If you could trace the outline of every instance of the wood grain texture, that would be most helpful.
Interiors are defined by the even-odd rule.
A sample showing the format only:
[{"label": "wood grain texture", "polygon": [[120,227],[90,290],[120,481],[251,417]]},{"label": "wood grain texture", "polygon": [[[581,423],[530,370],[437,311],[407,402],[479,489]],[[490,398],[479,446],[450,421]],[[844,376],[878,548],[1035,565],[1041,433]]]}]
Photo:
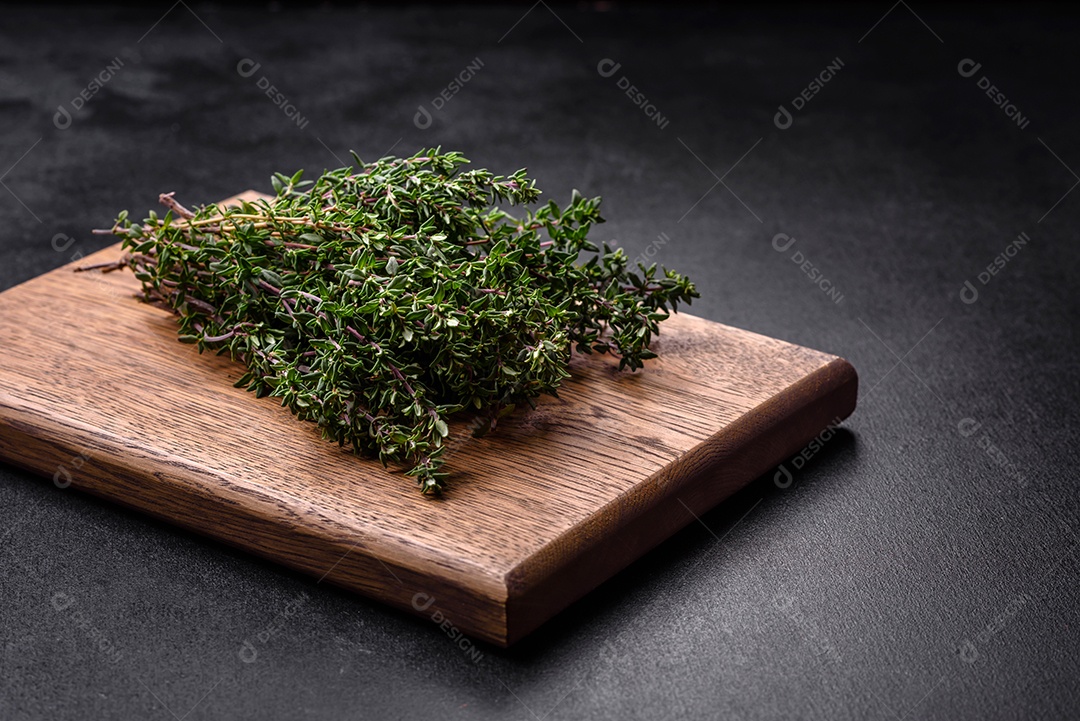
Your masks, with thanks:
[{"label": "wood grain texture", "polygon": [[[138,284],[129,272],[76,274],[67,265],[0,294],[0,457],[54,479],[236,546],[425,617],[439,611],[465,633],[502,646],[511,644],[742,486],[797,451],[829,424],[848,416],[856,405],[857,375],[843,359],[685,314],[666,320],[654,348],[661,355],[636,374],[622,373],[608,356],[576,357],[559,399],[541,398],[537,410],[512,414],[488,438],[472,438],[465,419],[452,424],[448,453],[449,489],[440,500],[420,496],[412,480],[322,441],[313,425],[298,421],[272,398],[259,399],[231,385],[242,373],[241,366],[177,342],[174,320],[167,312],[134,299]],[[79,261],[84,265],[116,259],[121,251],[116,245]]]}]

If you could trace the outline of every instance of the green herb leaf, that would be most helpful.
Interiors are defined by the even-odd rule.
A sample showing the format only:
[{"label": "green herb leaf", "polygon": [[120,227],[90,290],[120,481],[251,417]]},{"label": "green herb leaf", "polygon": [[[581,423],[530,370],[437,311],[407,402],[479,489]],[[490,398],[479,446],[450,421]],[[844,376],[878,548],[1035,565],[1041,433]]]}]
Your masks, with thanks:
[{"label": "green herb leaf", "polygon": [[259,397],[273,396],[301,419],[319,423],[325,438],[386,463],[404,463],[423,493],[440,493],[452,466],[449,417],[464,408],[476,413],[481,422],[469,424],[476,436],[496,427],[496,419],[543,395],[554,395],[567,377],[571,351],[611,353],[631,372],[656,355],[647,346],[668,314],[699,295],[691,282],[676,272],[652,266],[628,271],[629,259],[621,249],[590,243],[587,233],[600,221],[600,200],[573,191],[565,208],[553,201],[515,215],[509,206],[535,206],[541,193],[523,169],[505,177],[480,169],[462,170],[469,163],[461,154],[430,147],[409,158],[389,157],[356,166],[327,171],[315,180],[301,181],[302,173],[272,175],[276,197],[224,208],[211,204],[190,212],[167,195],[162,197],[170,212],[134,224],[122,211],[112,229],[120,237],[145,299],[175,310],[180,341],[225,353],[247,367],[237,384]]}]

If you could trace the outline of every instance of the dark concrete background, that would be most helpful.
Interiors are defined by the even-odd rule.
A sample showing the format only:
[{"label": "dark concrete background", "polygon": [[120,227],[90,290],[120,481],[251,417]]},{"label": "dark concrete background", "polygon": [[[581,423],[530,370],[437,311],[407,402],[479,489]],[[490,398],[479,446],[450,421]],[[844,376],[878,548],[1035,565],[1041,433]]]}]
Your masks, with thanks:
[{"label": "dark concrete background", "polygon": [[[89,234],[124,207],[142,212],[170,189],[186,202],[210,201],[266,182],[272,170],[335,168],[351,147],[367,158],[441,144],[501,172],[527,165],[552,196],[565,198],[573,187],[605,197],[604,235],[693,275],[702,293],[699,315],[846,356],[862,374],[861,405],[842,431],[782,490],[767,477],[693,524],[510,652],[482,646],[478,663],[462,652],[439,628],[9,467],[0,470],[0,719],[537,718],[1063,718],[1078,715],[1077,461],[1078,252],[1080,141],[1075,130],[1076,18],[1055,8],[869,4],[817,8],[720,9],[601,5],[387,9],[375,7],[282,10],[165,3],[123,9],[7,6],[0,17],[0,284],[4,289],[112,241]],[[773,116],[838,57],[844,66],[782,131]],[[421,131],[412,118],[477,57],[484,66]],[[80,111],[70,102],[118,56],[124,65]],[[977,85],[984,75],[1029,119],[1021,129]],[[1024,232],[1031,240],[984,286],[977,275]],[[257,87],[265,76],[308,122],[302,130]],[[662,129],[618,89],[623,76],[669,121]],[[844,296],[837,304],[790,259],[797,250]],[[969,279],[980,292],[976,303],[963,303],[958,292]],[[236,72],[245,57],[262,65],[250,78]],[[596,70],[603,58],[622,63],[608,79]],[[982,64],[971,78],[957,72],[965,57]],[[784,253],[773,248],[779,232],[797,239]],[[72,114],[66,130],[53,123],[61,104]]]}]

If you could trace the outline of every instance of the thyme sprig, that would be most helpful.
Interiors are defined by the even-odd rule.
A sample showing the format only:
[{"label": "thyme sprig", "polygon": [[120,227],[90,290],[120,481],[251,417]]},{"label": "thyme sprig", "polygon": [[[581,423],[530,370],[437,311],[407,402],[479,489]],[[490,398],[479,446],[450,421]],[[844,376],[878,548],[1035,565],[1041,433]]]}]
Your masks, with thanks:
[{"label": "thyme sprig", "polygon": [[482,431],[495,427],[499,417],[543,394],[555,395],[568,370],[571,351],[616,354],[622,368],[636,369],[655,356],[648,346],[669,312],[698,295],[689,279],[654,265],[631,268],[622,249],[594,245],[586,236],[600,218],[600,198],[585,198],[575,190],[565,208],[550,202],[514,217],[504,207],[534,205],[541,193],[524,169],[503,177],[481,169],[464,169],[466,157],[435,148],[407,158],[388,157],[330,171],[313,180],[274,174],[275,197],[224,208],[212,204],[189,211],[169,193],[159,197],[168,210],[133,224],[124,210],[110,231],[123,239],[124,265],[134,270],[146,300],[162,303],[178,313],[179,340],[227,355],[247,365],[237,384],[262,396],[275,396],[298,417],[319,424],[324,437],[388,463],[405,463],[424,493],[440,493],[447,475],[443,455],[450,414],[469,408],[483,417]]}]

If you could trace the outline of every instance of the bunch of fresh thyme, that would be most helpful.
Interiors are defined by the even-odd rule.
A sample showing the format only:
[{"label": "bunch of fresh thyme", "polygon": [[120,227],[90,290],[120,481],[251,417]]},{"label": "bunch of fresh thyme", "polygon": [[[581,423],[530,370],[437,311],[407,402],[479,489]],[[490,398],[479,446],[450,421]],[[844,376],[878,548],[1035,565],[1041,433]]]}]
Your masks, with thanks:
[{"label": "bunch of fresh thyme", "polygon": [[[440,492],[446,475],[441,458],[449,414],[471,408],[483,416],[485,431],[517,404],[555,391],[568,374],[570,350],[618,354],[621,368],[635,369],[656,355],[647,348],[667,312],[698,295],[689,279],[654,266],[630,269],[624,251],[590,244],[586,236],[599,217],[600,198],[587,199],[575,191],[565,209],[552,202],[514,218],[500,206],[533,204],[541,193],[523,169],[507,177],[461,167],[469,162],[459,153],[432,149],[408,158],[388,158],[333,170],[310,182],[276,173],[272,180],[277,197],[223,208],[211,204],[190,212],[167,193],[160,198],[169,211],[134,225],[122,211],[112,229],[129,252],[121,263],[133,269],[147,300],[164,303],[178,314],[180,340],[230,355],[248,367],[236,385],[277,398],[299,418],[316,422],[326,438],[387,462],[408,463],[424,494]],[[593,255],[579,264],[582,251]]]}]

